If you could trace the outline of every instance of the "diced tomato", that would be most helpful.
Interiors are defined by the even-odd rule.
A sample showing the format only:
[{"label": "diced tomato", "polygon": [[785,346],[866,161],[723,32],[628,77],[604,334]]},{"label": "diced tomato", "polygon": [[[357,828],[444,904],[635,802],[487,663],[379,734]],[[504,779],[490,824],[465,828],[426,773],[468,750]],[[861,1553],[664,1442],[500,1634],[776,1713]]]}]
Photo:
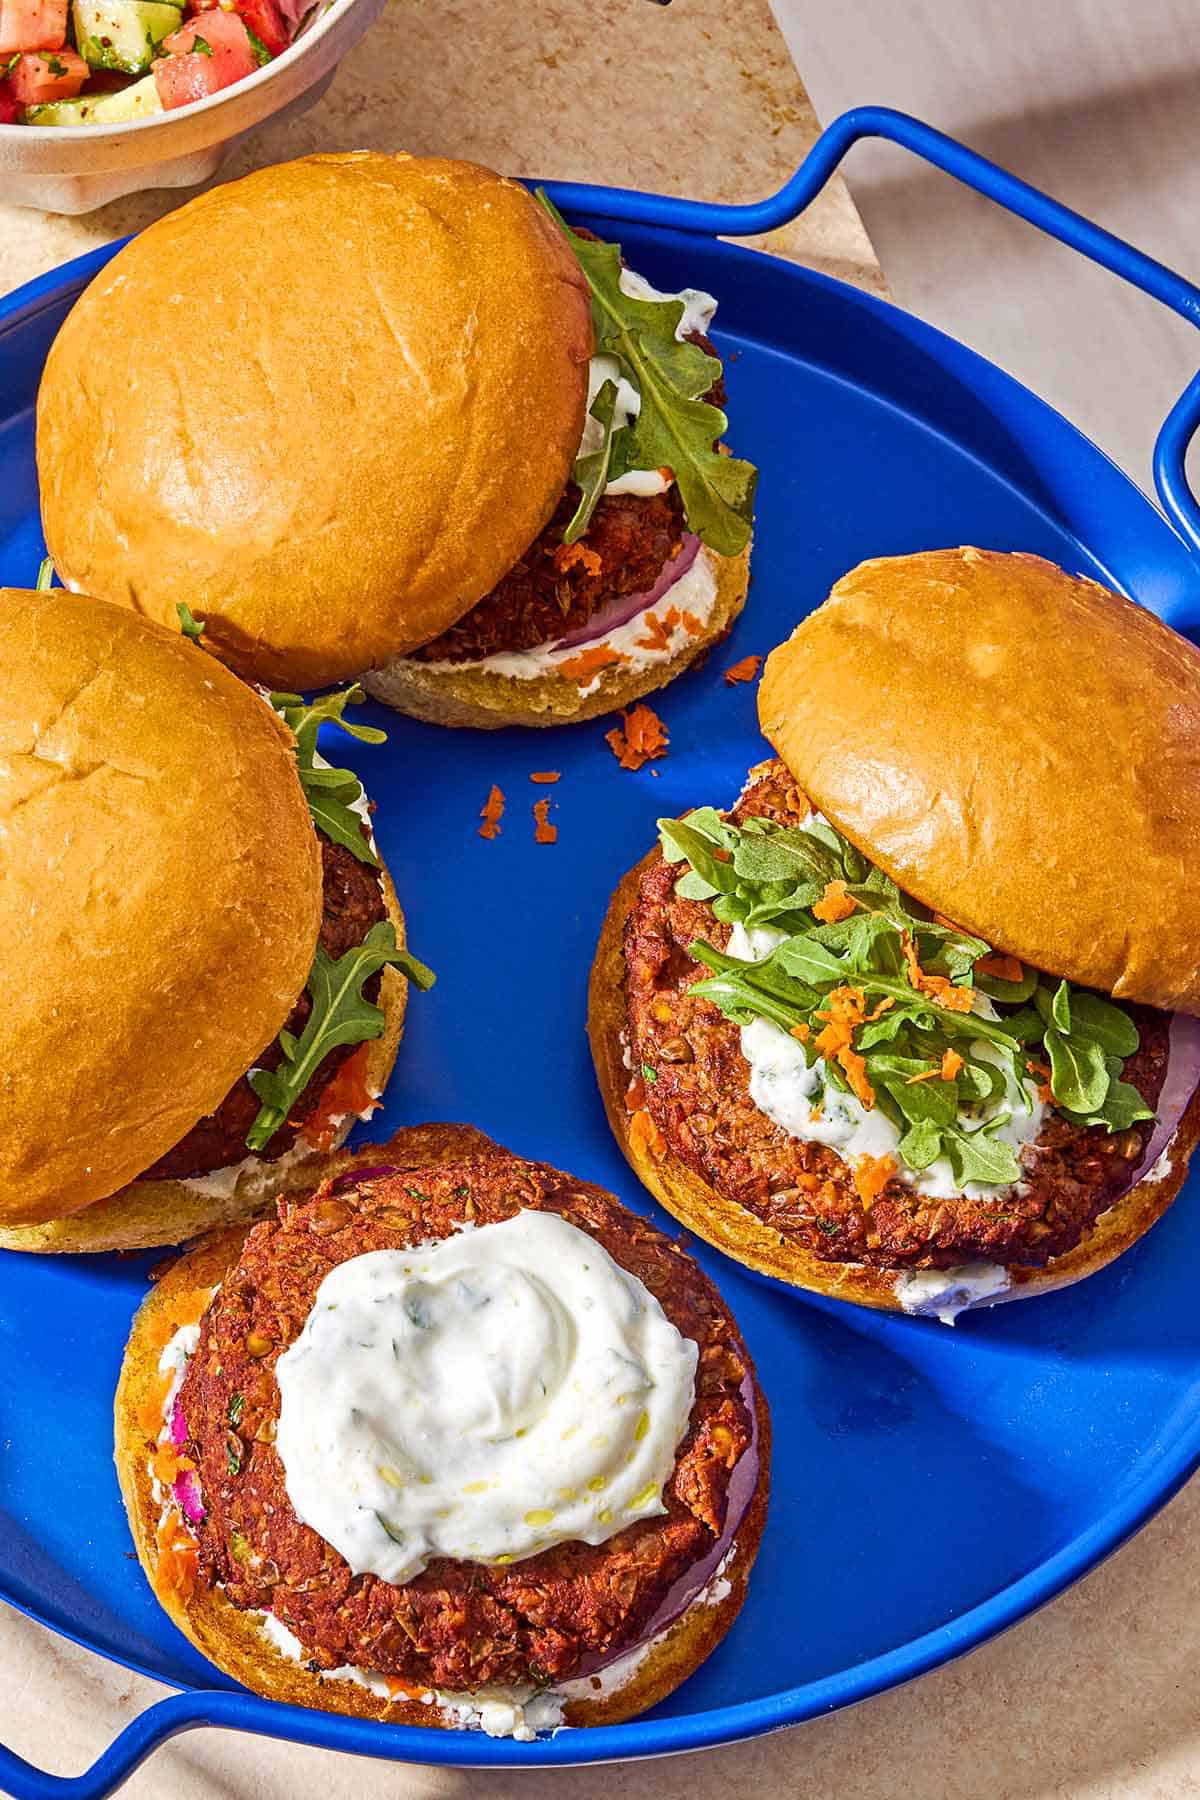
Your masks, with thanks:
[{"label": "diced tomato", "polygon": [[173,109],[201,99],[235,83],[255,71],[259,64],[242,18],[218,8],[190,21],[163,41],[166,55],[153,64],[157,91],[165,109]]},{"label": "diced tomato", "polygon": [[67,0],[0,0],[0,55],[21,51],[59,48],[66,42]]},{"label": "diced tomato", "polygon": [[0,81],[0,125],[16,123],[18,119],[19,108],[12,96],[8,81]]},{"label": "diced tomato", "polygon": [[68,48],[22,54],[9,71],[8,82],[13,98],[19,106],[29,107],[73,97],[79,93],[89,75],[88,65],[76,52]]},{"label": "diced tomato", "polygon": [[241,17],[250,33],[256,36],[272,57],[277,56],[291,41],[292,31],[286,22],[278,0],[189,0],[187,9],[190,15],[196,15],[216,9],[235,12]]}]

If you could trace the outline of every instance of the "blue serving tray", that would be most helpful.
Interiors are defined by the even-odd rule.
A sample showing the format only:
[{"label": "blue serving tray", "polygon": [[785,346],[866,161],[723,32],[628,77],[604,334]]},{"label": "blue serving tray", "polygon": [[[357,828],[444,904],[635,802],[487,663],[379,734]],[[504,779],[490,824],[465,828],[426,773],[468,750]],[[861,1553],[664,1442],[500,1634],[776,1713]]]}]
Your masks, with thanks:
[{"label": "blue serving tray", "polygon": [[[499,1767],[561,1765],[696,1749],[795,1723],[903,1681],[975,1645],[1059,1591],[1142,1524],[1200,1462],[1200,1326],[1193,1182],[1162,1223],[1116,1266],[1066,1293],[963,1318],[955,1330],[804,1297],[753,1277],[701,1245],[697,1254],[735,1308],[773,1409],[775,1444],[770,1520],[745,1610],[719,1651],[667,1702],[637,1721],[523,1745],[476,1735],[384,1726],[285,1707],[249,1696],[206,1663],[168,1624],[134,1561],[111,1461],[111,1399],[128,1325],[159,1252],[142,1258],[0,1258],[0,1595],[61,1633],[182,1690],[141,1715],[83,1776],[54,1778],[0,1749],[0,1784],[24,1800],[101,1800],[161,1740],[204,1723],[404,1761]],[[1171,273],[917,122],[870,108],[836,122],[782,194],[751,208],[721,208],[590,188],[553,188],[558,204],[623,242],[630,262],[661,287],[707,287],[720,298],[716,338],[727,361],[732,441],[762,468],[751,600],[729,643],[655,700],[672,734],[669,758],[634,775],[619,770],[603,741],[604,721],[551,732],[449,733],[370,708],[390,737],[382,750],[338,742],[379,803],[376,827],[408,915],[412,945],[439,971],[434,993],[415,997],[388,1102],[370,1137],[427,1118],[470,1120],[515,1149],[606,1185],[633,1207],[655,1212],[614,1148],[597,1093],[584,1034],[587,975],[607,898],[620,875],[652,843],[656,816],[731,798],[761,751],[753,687],[727,687],[721,670],[748,653],[768,651],[858,559],[964,542],[1037,552],[1124,589],[1185,630],[1200,617],[1200,517],[1182,471],[1200,402],[1194,382],[1160,434],[1156,475],[1174,526],[1075,428],[993,366],[891,306],[800,268],[716,240],[766,229],[801,210],[857,137],[886,135],[923,155],[1197,320],[1200,294]],[[31,408],[45,352],[67,308],[113,249],[83,258],[0,303],[0,581],[31,585],[40,554]],[[501,837],[479,839],[478,813],[494,781],[508,794]],[[534,844],[531,803],[548,795],[560,837],[554,848]],[[530,770],[561,769],[554,789],[531,787]]]}]

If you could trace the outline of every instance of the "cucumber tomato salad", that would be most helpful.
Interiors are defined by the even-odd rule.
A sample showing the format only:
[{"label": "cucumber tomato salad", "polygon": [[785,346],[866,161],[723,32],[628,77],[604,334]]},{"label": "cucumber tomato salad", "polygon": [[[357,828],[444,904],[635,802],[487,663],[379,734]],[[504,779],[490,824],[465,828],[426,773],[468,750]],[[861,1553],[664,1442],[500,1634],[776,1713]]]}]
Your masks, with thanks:
[{"label": "cucumber tomato salad", "polygon": [[313,0],[171,0],[0,0],[0,124],[55,126],[124,123],[186,105],[234,84],[279,54],[293,39]]}]

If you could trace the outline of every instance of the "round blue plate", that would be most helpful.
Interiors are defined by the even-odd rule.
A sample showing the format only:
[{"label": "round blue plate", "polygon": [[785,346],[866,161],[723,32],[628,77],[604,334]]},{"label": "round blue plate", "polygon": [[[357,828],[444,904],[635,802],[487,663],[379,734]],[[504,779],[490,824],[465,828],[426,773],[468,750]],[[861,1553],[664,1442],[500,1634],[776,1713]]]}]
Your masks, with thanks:
[{"label": "round blue plate", "polygon": [[[162,1615],[134,1559],[111,1462],[111,1400],[126,1332],[155,1259],[5,1257],[0,1264],[0,1595],[60,1632],[199,1697],[162,1703],[175,1711],[141,1743],[196,1722],[216,1722],[407,1761],[541,1766],[694,1749],[796,1722],[895,1684],[971,1647],[1053,1595],[1139,1526],[1200,1460],[1200,1313],[1196,1305],[1195,1191],[1187,1190],[1157,1228],[1115,1267],[1066,1293],[963,1318],[955,1330],[805,1298],[753,1278],[702,1245],[697,1253],[736,1311],[771,1404],[776,1436],[769,1524],[744,1613],[718,1651],[665,1705],[629,1724],[524,1745],[315,1715],[246,1698],[192,1650]],[[965,542],[1036,552],[1123,588],[1170,617],[1196,606],[1197,564],[1152,505],[1072,427],[998,371],[905,315],[844,286],[727,244],[628,223],[619,231],[631,264],[660,286],[700,285],[720,296],[717,339],[727,363],[732,442],[762,468],[751,600],[730,641],[654,701],[670,729],[670,756],[635,775],[621,771],[604,743],[604,721],[552,732],[448,733],[368,708],[390,737],[384,749],[338,743],[379,804],[376,829],[407,912],[412,946],[438,970],[437,989],[410,1002],[408,1029],[386,1107],[369,1136],[429,1118],[472,1121],[511,1147],[611,1187],[632,1208],[655,1211],[615,1150],[596,1090],[584,1032],[587,975],[606,901],[619,876],[653,841],[656,816],[732,798],[761,750],[753,687],[725,685],[721,671],[748,653],[768,651],[860,558]],[[100,252],[27,289],[0,309],[0,581],[31,585],[40,558],[31,410],[44,351],[72,299],[109,253]],[[508,795],[500,838],[477,836],[478,815],[493,781]],[[549,794],[558,845],[535,845],[531,803]],[[35,1776],[0,1762],[15,1792],[42,1793]],[[554,789],[531,787],[531,770],[562,770]]]}]

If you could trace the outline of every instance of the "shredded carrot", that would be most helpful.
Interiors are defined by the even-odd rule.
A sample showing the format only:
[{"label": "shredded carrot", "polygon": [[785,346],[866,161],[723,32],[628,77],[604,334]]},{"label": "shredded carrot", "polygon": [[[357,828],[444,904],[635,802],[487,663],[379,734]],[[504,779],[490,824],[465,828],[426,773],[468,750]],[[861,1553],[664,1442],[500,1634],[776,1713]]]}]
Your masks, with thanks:
[{"label": "shredded carrot", "polygon": [[560,780],[560,771],[539,771],[531,772],[529,778],[531,782],[541,785],[548,785],[556,783]]},{"label": "shredded carrot", "polygon": [[911,934],[905,930],[902,934],[902,945],[910,983],[915,990],[928,996],[937,1005],[948,1011],[964,1013],[972,1009],[974,993],[972,988],[955,986],[948,978],[926,972],[922,969]]},{"label": "shredded carrot", "polygon": [[480,816],[483,822],[479,829],[479,835],[486,840],[493,840],[500,835],[500,821],[503,815],[505,804],[505,797],[503,791],[493,783]]},{"label": "shredded carrot", "polygon": [[670,649],[673,629],[680,623],[680,615],[677,608],[671,607],[666,614],[649,613],[644,616],[644,622],[648,635],[635,641],[636,647],[654,651],[664,652]]},{"label": "shredded carrot", "polygon": [[941,1079],[948,1082],[955,1080],[964,1065],[964,1061],[961,1055],[951,1048],[947,1048],[943,1055],[940,1071]]},{"label": "shredded carrot", "polygon": [[547,797],[534,803],[533,810],[535,821],[535,843],[551,845],[557,842],[559,828],[549,822],[548,815],[551,802]]},{"label": "shredded carrot", "polygon": [[352,1052],[325,1088],[315,1111],[300,1124],[298,1129],[305,1142],[317,1150],[326,1151],[332,1147],[339,1125],[348,1115],[362,1116],[378,1109],[382,1102],[365,1085],[370,1052],[370,1045],[364,1042]]},{"label": "shredded carrot", "polygon": [[809,1024],[801,1022],[791,1028],[790,1035],[794,1038],[803,1043],[808,1041],[811,1034]]},{"label": "shredded carrot", "polygon": [[866,1022],[873,1022],[893,1007],[895,1003],[894,997],[888,996],[880,1000],[873,1010],[866,1015]]},{"label": "shredded carrot", "polygon": [[685,610],[681,616],[681,621],[687,633],[694,638],[703,635],[704,627],[702,622],[691,610]]},{"label": "shredded carrot", "polygon": [[632,1113],[636,1112],[644,1107],[646,1097],[644,1078],[639,1074],[632,1077],[625,1094],[625,1104],[628,1111]]},{"label": "shredded carrot", "polygon": [[138,1408],[137,1418],[139,1427],[148,1439],[156,1439],[164,1421],[164,1411],[168,1394],[172,1384],[173,1374],[169,1371],[160,1377],[156,1377],[148,1393]]},{"label": "shredded carrot", "polygon": [[165,1486],[170,1486],[180,1473],[194,1469],[196,1465],[192,1459],[178,1454],[174,1446],[167,1441],[157,1447],[151,1460],[151,1470],[157,1480]]},{"label": "shredded carrot", "polygon": [[1033,1075],[1041,1078],[1037,1091],[1038,1097],[1043,1103],[1048,1105],[1054,1103],[1054,1097],[1051,1085],[1051,1076],[1052,1072],[1048,1065],[1031,1057],[1026,1057],[1026,1068]]},{"label": "shredded carrot", "polygon": [[197,1288],[185,1291],[173,1300],[169,1309],[162,1310],[151,1324],[147,1334],[148,1347],[158,1350],[163,1349],[181,1325],[199,1322],[207,1308],[211,1295],[211,1289]]},{"label": "shredded carrot", "polygon": [[724,681],[730,686],[751,682],[756,678],[760,667],[764,659],[761,655],[747,655],[724,672]]},{"label": "shredded carrot", "polygon": [[643,1108],[634,1112],[630,1121],[629,1135],[630,1147],[636,1156],[647,1152],[656,1159],[661,1159],[667,1148],[665,1139],[649,1113]]},{"label": "shredded carrot", "polygon": [[428,1690],[419,1685],[410,1684],[397,1677],[391,1676],[384,1676],[384,1681],[389,1698],[393,1699],[401,1696],[414,1699],[419,1697]]},{"label": "shredded carrot", "polygon": [[590,678],[605,667],[628,660],[625,656],[610,645],[602,643],[584,649],[576,656],[558,664],[557,671],[572,681],[581,682]]},{"label": "shredded carrot", "polygon": [[1023,979],[1023,969],[1019,959],[1006,953],[992,951],[974,964],[976,972],[1001,980],[1016,983]]},{"label": "shredded carrot", "polygon": [[847,883],[843,880],[833,880],[827,883],[820,899],[813,905],[812,910],[815,917],[824,923],[833,923],[842,921],[852,915],[858,903],[846,893]]},{"label": "shredded carrot", "polygon": [[885,1154],[879,1157],[865,1155],[859,1158],[855,1166],[853,1177],[856,1190],[865,1210],[869,1210],[874,1201],[897,1172],[894,1157]]},{"label": "shredded carrot", "polygon": [[172,1508],[165,1513],[156,1530],[157,1559],[156,1564],[156,1586],[185,1600],[189,1598],[193,1590],[197,1564],[197,1547],[178,1509]]},{"label": "shredded carrot", "polygon": [[961,936],[969,936],[974,935],[939,911],[934,911],[932,916],[935,923]]},{"label": "shredded carrot", "polygon": [[918,1085],[932,1080],[941,1078],[941,1067],[934,1066],[907,1078],[904,1085]]},{"label": "shredded carrot", "polygon": [[816,1048],[823,1057],[835,1060],[844,1072],[851,1090],[868,1111],[874,1106],[874,1091],[867,1077],[865,1059],[853,1047],[853,1031],[865,1021],[863,990],[844,986],[832,990],[827,997],[827,1010],[817,1012],[815,1016],[825,1022],[824,1028],[815,1041]]},{"label": "shredded carrot", "polygon": [[649,761],[663,756],[667,750],[669,738],[666,726],[650,707],[640,703],[631,710],[622,713],[623,727],[615,727],[604,736],[621,768],[634,771],[639,770]]},{"label": "shredded carrot", "polygon": [[603,568],[603,561],[599,554],[581,542],[568,545],[563,543],[554,551],[553,560],[556,566],[562,573],[577,565],[582,566],[586,574],[594,577],[601,575]]}]

